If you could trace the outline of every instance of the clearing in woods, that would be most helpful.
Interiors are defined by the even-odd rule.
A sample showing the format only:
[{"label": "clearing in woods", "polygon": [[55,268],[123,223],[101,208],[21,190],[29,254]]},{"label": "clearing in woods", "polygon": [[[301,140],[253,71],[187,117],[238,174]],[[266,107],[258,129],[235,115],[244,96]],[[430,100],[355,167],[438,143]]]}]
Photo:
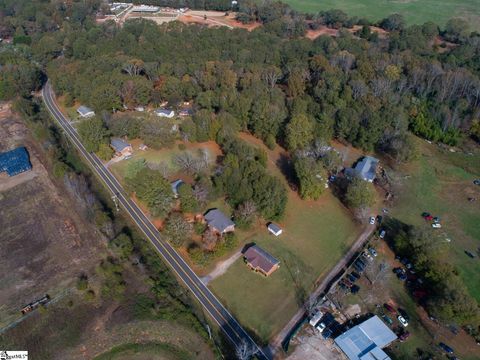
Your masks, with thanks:
[{"label": "clearing in woods", "polygon": [[467,20],[470,24],[472,30],[480,30],[480,6],[478,0],[399,0],[395,1],[387,0],[325,0],[321,1],[315,0],[284,0],[295,9],[300,11],[312,13],[333,9],[339,9],[344,11],[350,16],[354,16],[366,18],[372,21],[378,21],[394,13],[403,14],[408,25],[417,24],[422,24],[428,21],[432,21],[443,27],[450,18],[457,17]]}]

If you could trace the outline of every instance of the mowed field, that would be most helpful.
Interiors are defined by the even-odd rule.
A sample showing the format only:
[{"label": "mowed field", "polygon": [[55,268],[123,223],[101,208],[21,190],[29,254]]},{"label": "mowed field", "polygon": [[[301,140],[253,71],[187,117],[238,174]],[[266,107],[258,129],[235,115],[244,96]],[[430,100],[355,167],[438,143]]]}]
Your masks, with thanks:
[{"label": "mowed field", "polygon": [[284,0],[295,9],[304,12],[314,13],[322,10],[337,9],[345,11],[348,15],[353,16],[363,17],[373,21],[380,20],[393,13],[399,13],[404,16],[408,24],[422,24],[427,21],[432,21],[442,26],[452,17],[458,17],[466,19],[471,25],[472,29],[480,30],[480,4],[478,0],[324,0],[320,1],[316,0]]},{"label": "mowed field", "polygon": [[[278,237],[269,234],[264,225],[260,226],[241,242],[246,243],[254,242],[277,258],[281,263],[279,269],[267,278],[257,273],[250,271],[242,259],[237,260],[226,273],[210,283],[211,288],[246,327],[254,331],[263,341],[267,341],[286,324],[303,303],[306,295],[311,292],[317,280],[327,274],[349,248],[360,233],[359,227],[352,221],[351,216],[338,200],[328,191],[317,201],[305,201],[300,199],[295,191],[288,189],[288,203],[284,219],[279,223],[284,230],[283,234]],[[285,180],[277,165],[280,151],[278,147],[273,151],[266,150],[269,158],[268,168],[273,175]],[[260,141],[248,135],[242,134],[242,139],[266,149]]]},{"label": "mowed field", "polygon": [[[419,140],[421,157],[417,161],[403,169],[404,173],[411,176],[404,180],[398,195],[400,201],[392,210],[391,215],[406,223],[421,226],[431,226],[421,218],[421,213],[425,211],[441,218],[442,228],[434,231],[442,242],[448,237],[452,241],[447,244],[447,251],[445,255],[449,261],[456,265],[462,278],[473,296],[480,302],[480,261],[479,257],[480,241],[480,186],[474,185],[473,180],[480,177],[480,152],[477,147],[473,149],[472,155],[458,152],[454,153],[441,149],[424,141]],[[476,254],[476,258],[472,259],[465,254],[466,250]],[[468,201],[469,196],[478,199],[473,202]]]}]

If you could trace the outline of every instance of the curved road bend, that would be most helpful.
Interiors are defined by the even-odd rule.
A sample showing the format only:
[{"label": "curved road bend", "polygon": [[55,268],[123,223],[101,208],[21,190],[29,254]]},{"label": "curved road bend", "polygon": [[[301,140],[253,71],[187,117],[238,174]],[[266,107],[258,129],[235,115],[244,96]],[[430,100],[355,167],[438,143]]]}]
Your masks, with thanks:
[{"label": "curved road bend", "polygon": [[48,81],[42,91],[43,100],[48,110],[83,156],[88,162],[101,180],[118,199],[120,203],[161,256],[192,293],[233,344],[235,347],[245,342],[257,350],[256,356],[261,360],[272,360],[272,355],[263,351],[248,334],[222,304],[204,284],[189,266],[170,244],[162,240],[158,230],[140,209],[128,196],[112,173],[107,169],[96,155],[88,152],[83,145],[76,131],[58,107],[50,82]]}]

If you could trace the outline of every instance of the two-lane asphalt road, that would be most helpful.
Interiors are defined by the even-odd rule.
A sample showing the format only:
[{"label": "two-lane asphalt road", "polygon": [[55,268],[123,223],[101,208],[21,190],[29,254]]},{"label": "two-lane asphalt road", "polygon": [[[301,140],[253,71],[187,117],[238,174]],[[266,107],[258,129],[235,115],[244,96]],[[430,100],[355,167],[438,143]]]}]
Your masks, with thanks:
[{"label": "two-lane asphalt road", "polygon": [[163,259],[183,282],[235,346],[246,344],[257,350],[256,356],[262,360],[270,360],[272,356],[263,352],[262,350],[214,295],[202,282],[189,266],[169,243],[161,239],[160,233],[148,218],[128,196],[112,173],[107,169],[96,155],[88,152],[83,145],[75,129],[67,118],[63,115],[58,106],[50,82],[47,82],[42,91],[43,100],[48,110],[81,154],[91,166],[94,171],[111,192],[118,198],[119,202],[158,252]]}]

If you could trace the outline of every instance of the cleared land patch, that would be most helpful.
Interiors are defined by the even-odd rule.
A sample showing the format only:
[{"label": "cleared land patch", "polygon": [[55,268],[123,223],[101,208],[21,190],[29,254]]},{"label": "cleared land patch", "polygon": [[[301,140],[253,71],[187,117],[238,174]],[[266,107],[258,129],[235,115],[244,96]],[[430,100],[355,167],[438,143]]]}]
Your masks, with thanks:
[{"label": "cleared land patch", "polygon": [[[31,171],[18,175],[20,180],[11,187],[3,187],[4,183],[15,180],[15,178],[0,178],[0,251],[3,255],[0,259],[0,266],[3,270],[0,275],[0,328],[21,317],[20,310],[23,306],[43,296],[48,293],[52,298],[63,293],[65,289],[71,286],[80,272],[93,266],[104,251],[105,247],[93,226],[71,211],[76,205],[53,183],[41,161],[41,157],[24,124],[11,113],[5,112],[0,119],[0,133],[1,149],[9,149],[21,145],[27,147],[33,167]],[[36,174],[32,178],[27,174]]]}]

